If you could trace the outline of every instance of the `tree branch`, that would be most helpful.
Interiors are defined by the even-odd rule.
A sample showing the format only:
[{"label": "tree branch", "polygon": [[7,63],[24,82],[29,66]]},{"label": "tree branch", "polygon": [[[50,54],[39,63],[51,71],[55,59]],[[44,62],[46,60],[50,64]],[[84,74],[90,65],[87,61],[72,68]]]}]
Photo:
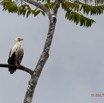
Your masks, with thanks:
[{"label": "tree branch", "polygon": [[0,67],[8,68],[11,67],[24,71],[30,74],[31,76],[33,73],[34,72],[30,69],[22,65],[19,65],[18,67],[15,65],[4,64],[0,64]]},{"label": "tree branch", "polygon": [[[53,37],[53,36],[55,29],[56,24],[56,20],[55,19],[55,23],[54,20],[55,18],[56,19],[56,17],[54,18],[54,17],[52,14],[50,19],[49,17],[49,22],[50,20],[49,24],[49,28],[46,40],[43,51],[40,57],[40,59],[39,59],[34,71],[33,75],[32,75],[30,80],[29,81],[27,90],[25,95],[24,102],[25,103],[32,103],[32,100],[34,92],[36,86],[41,73],[45,63],[46,63],[47,60],[49,56],[49,52],[51,45]],[[56,0],[56,3],[53,9],[53,12],[55,16],[57,15],[57,12],[60,4],[59,0]]]},{"label": "tree branch", "polygon": [[42,4],[38,2],[31,0],[24,0],[24,1],[33,5],[42,10],[46,13],[49,18],[51,18],[51,15],[50,10],[49,10]]},{"label": "tree branch", "polygon": [[56,0],[56,2],[53,8],[53,15],[55,15],[56,17],[58,10],[58,9],[60,6],[60,0]]}]

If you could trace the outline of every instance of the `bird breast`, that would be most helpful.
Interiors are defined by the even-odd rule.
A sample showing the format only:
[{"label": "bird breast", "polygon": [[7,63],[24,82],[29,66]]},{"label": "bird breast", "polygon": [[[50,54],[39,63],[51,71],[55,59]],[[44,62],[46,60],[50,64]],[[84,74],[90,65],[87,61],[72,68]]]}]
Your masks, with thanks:
[{"label": "bird breast", "polygon": [[[23,54],[23,49],[20,43],[17,43],[13,46],[11,54],[12,56],[13,52],[15,52],[16,60],[16,61],[19,60],[21,60],[21,58]],[[19,62],[20,62],[21,61],[19,61]]]}]

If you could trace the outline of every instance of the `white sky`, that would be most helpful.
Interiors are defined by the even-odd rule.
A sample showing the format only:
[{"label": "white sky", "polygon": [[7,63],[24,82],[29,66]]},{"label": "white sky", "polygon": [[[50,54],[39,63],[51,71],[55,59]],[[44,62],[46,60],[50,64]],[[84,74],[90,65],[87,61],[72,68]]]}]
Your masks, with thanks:
[{"label": "white sky", "polygon": [[[90,28],[82,27],[66,20],[65,20],[63,11],[61,9],[58,14],[58,20],[54,36],[49,58],[43,70],[36,88],[33,100],[33,103],[103,103],[104,97],[91,97],[91,94],[104,94],[104,83],[103,81],[104,75],[104,23],[103,19],[104,15],[99,16],[95,16],[91,17],[97,22]],[[25,39],[22,43],[25,53],[22,63],[23,65],[28,67],[34,69],[42,51],[46,37],[48,29],[48,18],[41,15],[37,17],[30,16],[27,20],[24,16],[19,16],[16,14],[10,14],[7,12],[2,12],[2,10],[0,7],[0,49],[0,63],[7,63],[8,55],[10,50],[13,45],[15,37],[21,37]],[[0,68],[0,103],[23,103],[24,98],[26,89],[27,89],[28,81],[30,79],[30,75],[22,71],[17,70],[13,75],[10,75],[7,68]]]}]

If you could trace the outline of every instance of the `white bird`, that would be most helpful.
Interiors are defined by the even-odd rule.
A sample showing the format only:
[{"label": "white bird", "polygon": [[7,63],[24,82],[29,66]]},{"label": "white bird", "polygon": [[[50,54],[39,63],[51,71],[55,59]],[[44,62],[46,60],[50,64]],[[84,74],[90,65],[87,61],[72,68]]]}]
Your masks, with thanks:
[{"label": "white bird", "polygon": [[[8,59],[8,62],[9,64],[19,66],[22,60],[24,53],[24,51],[20,43],[20,41],[25,40],[21,38],[16,38],[15,40],[15,44],[14,45],[10,51]],[[16,68],[10,67],[9,68],[9,71],[12,75],[16,70]]]}]

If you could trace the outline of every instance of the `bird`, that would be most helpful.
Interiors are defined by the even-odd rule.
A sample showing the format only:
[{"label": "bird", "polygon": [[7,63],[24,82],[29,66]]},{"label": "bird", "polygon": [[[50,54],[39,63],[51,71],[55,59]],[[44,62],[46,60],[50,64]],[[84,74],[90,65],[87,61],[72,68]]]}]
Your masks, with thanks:
[{"label": "bird", "polygon": [[[18,67],[20,64],[22,60],[24,53],[24,51],[21,45],[20,41],[25,40],[19,37],[17,37],[16,39],[15,37],[15,42],[13,47],[12,48],[9,53],[8,62],[8,64],[12,65],[16,65]],[[10,74],[13,74],[16,70],[16,68],[10,67],[9,66],[9,70]]]}]

